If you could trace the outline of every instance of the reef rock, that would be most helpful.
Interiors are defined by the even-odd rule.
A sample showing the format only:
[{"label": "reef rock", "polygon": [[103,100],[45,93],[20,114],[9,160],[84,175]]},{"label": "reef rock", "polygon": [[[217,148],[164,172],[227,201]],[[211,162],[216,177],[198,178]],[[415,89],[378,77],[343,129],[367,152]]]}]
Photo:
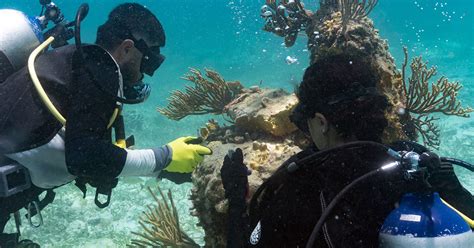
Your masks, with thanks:
[{"label": "reef rock", "polygon": [[385,113],[388,121],[388,125],[384,132],[384,142],[389,143],[396,140],[407,138],[406,134],[411,132],[405,129],[411,125],[402,125],[409,122],[409,114],[404,112],[406,99],[403,93],[403,84],[400,72],[396,68],[394,59],[390,53],[387,41],[381,38],[377,29],[375,29],[373,21],[366,17],[356,21],[350,20],[348,23],[344,34],[341,33],[343,29],[341,12],[328,9],[321,9],[313,17],[306,31],[309,38],[308,43],[308,47],[311,52],[310,60],[312,64],[317,60],[325,57],[331,50],[338,49],[348,51],[358,51],[364,53],[371,59],[371,63],[381,79],[377,87],[387,98],[393,107]]},{"label": "reef rock", "polygon": [[242,94],[236,99],[226,106],[226,113],[234,120],[237,127],[250,132],[255,131],[263,132],[280,137],[287,135],[293,132],[297,129],[295,125],[290,122],[289,117],[292,110],[296,105],[298,101],[295,94],[291,94],[281,89],[258,89],[252,88],[252,90],[247,91]]},{"label": "reef rock", "polygon": [[264,180],[268,178],[284,161],[301,150],[298,146],[288,139],[270,139],[272,138],[255,141],[248,140],[241,144],[231,143],[224,144],[220,141],[212,141],[208,145],[213,151],[212,156],[207,156],[201,165],[197,168],[193,174],[193,182],[194,186],[190,198],[192,200],[194,208],[191,213],[199,218],[200,224],[205,231],[205,239],[206,247],[226,247],[226,227],[228,203],[224,196],[224,191],[221,179],[220,171],[225,156],[229,149],[242,148],[244,156],[244,162],[252,172],[249,178],[249,196],[251,197]]}]

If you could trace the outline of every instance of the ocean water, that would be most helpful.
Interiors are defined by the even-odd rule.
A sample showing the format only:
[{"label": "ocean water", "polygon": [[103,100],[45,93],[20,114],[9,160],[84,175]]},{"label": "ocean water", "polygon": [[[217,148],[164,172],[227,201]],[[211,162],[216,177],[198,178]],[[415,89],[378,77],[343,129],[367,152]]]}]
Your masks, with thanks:
[{"label": "ocean water", "polygon": [[[217,70],[227,80],[238,80],[245,86],[279,87],[291,91],[300,80],[304,70],[308,65],[309,54],[306,48],[307,38],[302,34],[292,48],[286,48],[279,37],[261,30],[264,22],[258,15],[265,0],[208,0],[204,1],[182,0],[137,0],[154,12],[163,24],[167,37],[166,47],[162,50],[167,59],[153,78],[145,78],[154,87],[150,99],[142,105],[128,106],[125,111],[127,134],[134,134],[139,148],[159,146],[180,136],[196,134],[196,130],[210,118],[220,118],[213,116],[190,116],[178,122],[167,119],[156,111],[157,106],[165,106],[172,90],[183,89],[186,82],[180,78],[192,67],[200,69],[209,68]],[[391,52],[399,69],[403,58],[402,46],[407,46],[411,57],[421,55],[432,65],[437,65],[438,76],[445,75],[450,79],[460,81],[464,86],[459,96],[465,106],[474,106],[474,3],[470,0],[380,0],[378,5],[370,15],[383,38],[388,40]],[[30,238],[45,247],[124,247],[134,236],[130,231],[139,231],[138,218],[148,205],[154,203],[145,186],[157,184],[153,179],[137,178],[122,181],[113,192],[111,205],[105,209],[98,209],[93,202],[93,191],[89,190],[87,198],[82,199],[81,192],[70,184],[57,190],[56,200],[43,211],[44,223],[40,228],[33,228],[24,222],[22,229],[23,238]],[[440,116],[441,138],[440,155],[452,156],[474,163],[474,118]],[[203,232],[196,224],[197,220],[188,214],[190,203],[187,199],[192,184],[177,185],[165,180],[158,183],[163,190],[172,189],[184,230],[199,243],[203,245]],[[97,0],[88,2],[90,6],[89,14],[82,25],[82,42],[94,42],[96,28],[105,21],[110,10],[118,4],[127,1]],[[41,9],[38,0],[0,0],[0,8],[14,8],[31,15],[38,15]],[[57,4],[68,19],[72,19],[77,7],[84,1],[72,0],[57,0]],[[474,178],[466,170],[460,169],[456,171],[467,188],[474,192]],[[317,10],[318,0],[305,1],[308,9]],[[288,55],[298,59],[297,63],[289,65],[284,61]],[[14,230],[11,222],[8,230]]]}]

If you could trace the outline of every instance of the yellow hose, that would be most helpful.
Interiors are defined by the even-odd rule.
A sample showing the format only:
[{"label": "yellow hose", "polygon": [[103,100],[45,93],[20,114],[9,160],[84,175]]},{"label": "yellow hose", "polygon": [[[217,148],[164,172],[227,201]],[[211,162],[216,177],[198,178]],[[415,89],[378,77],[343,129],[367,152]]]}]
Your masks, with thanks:
[{"label": "yellow hose", "polygon": [[445,201],[446,200],[441,199],[444,204],[449,207],[460,215],[468,224],[471,228],[474,228],[474,220],[470,219],[469,217],[465,215],[461,212],[455,208]]},{"label": "yellow hose", "polygon": [[[46,40],[31,53],[28,59],[28,70],[33,83],[41,99],[47,108],[50,112],[62,125],[66,125],[66,120],[61,114],[50,100],[40,82],[35,69],[34,63],[38,54],[48,46],[54,41],[54,37],[51,36]],[[107,130],[111,127],[119,113],[119,108],[115,108],[115,109],[107,126]]]},{"label": "yellow hose", "polygon": [[51,36],[33,51],[30,55],[28,59],[28,68],[30,76],[37,91],[41,99],[51,113],[61,124],[66,125],[66,119],[59,112],[55,107],[47,95],[42,86],[36,73],[34,65],[35,60],[39,53],[52,43],[54,41],[54,37]]},{"label": "yellow hose", "polygon": [[113,113],[111,117],[107,126],[107,130],[108,129],[112,126],[115,121],[115,120],[119,113],[119,108],[117,108],[119,107],[115,108]]}]

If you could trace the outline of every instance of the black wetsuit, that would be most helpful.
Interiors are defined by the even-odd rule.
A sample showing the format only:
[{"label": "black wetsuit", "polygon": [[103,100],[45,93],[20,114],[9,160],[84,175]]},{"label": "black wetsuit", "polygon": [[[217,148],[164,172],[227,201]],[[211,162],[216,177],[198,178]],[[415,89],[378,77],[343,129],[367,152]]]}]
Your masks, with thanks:
[{"label": "black wetsuit", "polygon": [[[117,147],[111,143],[111,132],[107,125],[117,105],[114,97],[119,92],[120,82],[120,71],[112,57],[103,49],[95,45],[87,45],[83,46],[85,62],[79,58],[75,46],[69,45],[49,51],[39,56],[35,63],[36,70],[43,87],[53,103],[62,115],[66,118],[65,151],[66,162],[69,173],[93,184],[105,183],[112,184],[123,168],[127,154],[125,150]],[[40,98],[30,78],[27,68],[25,67],[0,83],[0,162],[3,154],[14,153],[32,149],[48,143],[58,132],[62,126],[48,110]],[[8,198],[0,198],[0,232],[8,215],[22,207],[43,190],[33,186],[31,189]]]},{"label": "black wetsuit", "polygon": [[[246,247],[305,247],[312,231],[322,212],[340,190],[352,181],[366,173],[379,167],[389,161],[385,151],[379,148],[370,146],[356,146],[351,148],[336,151],[316,158],[293,172],[288,172],[286,166],[291,162],[306,156],[305,152],[296,155],[284,164],[280,168],[262,187],[261,194],[255,195],[249,208],[249,224],[243,242],[237,240],[237,243],[244,243]],[[378,247],[378,232],[388,214],[394,209],[402,194],[411,190],[401,178],[401,175],[385,174],[368,180],[349,192],[338,204],[326,221],[314,247]],[[450,189],[439,190],[440,195],[457,208],[469,216],[474,217],[474,198],[469,192],[463,188],[454,176]],[[260,223],[260,237],[255,230]]]}]

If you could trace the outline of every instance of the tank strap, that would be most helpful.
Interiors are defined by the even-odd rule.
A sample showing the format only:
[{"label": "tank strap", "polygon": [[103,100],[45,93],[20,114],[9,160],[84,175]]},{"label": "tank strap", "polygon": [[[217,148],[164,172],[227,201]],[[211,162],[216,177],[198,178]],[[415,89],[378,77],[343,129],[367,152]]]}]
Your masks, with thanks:
[{"label": "tank strap", "polygon": [[[41,210],[42,210],[49,204],[53,202],[56,193],[51,189],[48,189],[44,198],[40,200],[38,196],[27,204],[26,209],[27,209],[27,213],[25,216],[28,220],[31,226],[38,227],[42,225],[43,221],[42,215],[41,214]],[[38,225],[33,224],[32,219],[35,215],[38,215],[39,221]]]}]

